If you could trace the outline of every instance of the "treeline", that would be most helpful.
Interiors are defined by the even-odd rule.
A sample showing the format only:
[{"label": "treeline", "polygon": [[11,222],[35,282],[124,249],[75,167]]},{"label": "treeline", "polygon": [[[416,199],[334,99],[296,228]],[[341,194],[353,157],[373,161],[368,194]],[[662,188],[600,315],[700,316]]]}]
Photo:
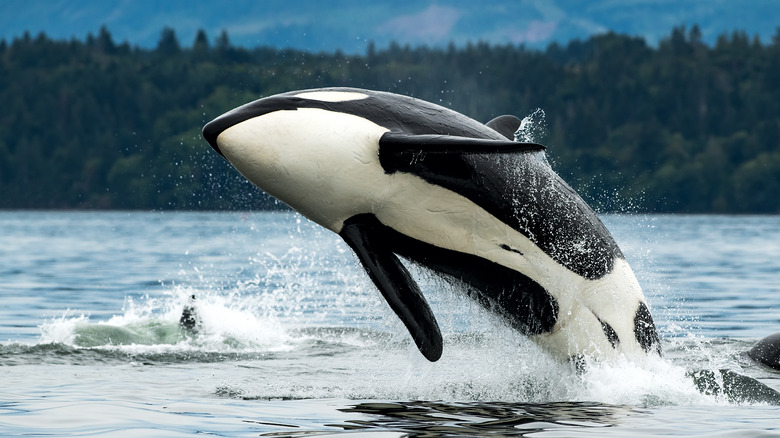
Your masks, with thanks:
[{"label": "treeline", "polygon": [[202,30],[188,46],[183,46],[172,29],[164,29],[156,49],[143,49],[115,42],[106,28],[84,40],[55,41],[42,34],[0,42],[0,208],[218,209],[274,208],[277,204],[250,186],[199,137],[202,124],[237,105],[265,96],[289,90],[329,86],[354,86],[406,94],[445,105],[483,122],[505,113],[522,117],[541,107],[546,114],[548,155],[555,169],[600,211],[780,213],[780,29],[772,42],[762,42],[742,32],[721,35],[713,46],[703,44],[699,28],[677,28],[656,47],[649,47],[643,39],[610,33],[537,51],[510,45],[473,44],[442,49],[393,45],[381,50],[370,44],[364,55],[307,52],[260,47],[248,49],[232,46],[225,31],[212,40]]}]

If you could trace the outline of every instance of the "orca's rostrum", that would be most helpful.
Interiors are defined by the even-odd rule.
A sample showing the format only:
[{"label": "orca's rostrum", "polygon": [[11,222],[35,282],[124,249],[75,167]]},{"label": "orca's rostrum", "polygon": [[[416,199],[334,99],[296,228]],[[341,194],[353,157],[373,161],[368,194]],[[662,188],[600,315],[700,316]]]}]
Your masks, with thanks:
[{"label": "orca's rostrum", "polygon": [[290,92],[260,99],[237,108],[208,123],[202,131],[207,142],[251,182],[315,222],[339,234],[352,249],[381,293],[408,329],[420,352],[432,362],[442,355],[443,341],[436,319],[414,279],[400,261],[399,256],[464,282],[471,296],[552,353],[562,357],[592,356],[596,358],[637,357],[649,353],[660,354],[659,337],[639,284],[614,239],[590,207],[548,166],[542,145],[514,141],[513,134],[521,122],[514,116],[502,116],[484,125],[455,111],[425,101],[390,93],[348,88],[328,88]]}]

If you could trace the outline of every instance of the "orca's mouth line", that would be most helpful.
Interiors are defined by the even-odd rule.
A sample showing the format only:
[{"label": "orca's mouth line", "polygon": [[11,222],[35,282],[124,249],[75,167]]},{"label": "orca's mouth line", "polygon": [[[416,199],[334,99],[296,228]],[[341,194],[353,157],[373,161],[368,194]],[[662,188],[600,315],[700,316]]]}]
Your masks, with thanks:
[{"label": "orca's mouth line", "polygon": [[226,158],[219,148],[217,141],[218,135],[230,126],[230,125],[223,127],[224,123],[218,123],[222,121],[222,117],[221,117],[206,124],[202,130],[202,134],[204,138],[209,144],[221,157]]},{"label": "orca's mouth line", "polygon": [[213,144],[211,144],[212,148],[221,156],[225,159],[227,160],[227,159],[223,153],[221,151],[216,143],[216,142]]}]

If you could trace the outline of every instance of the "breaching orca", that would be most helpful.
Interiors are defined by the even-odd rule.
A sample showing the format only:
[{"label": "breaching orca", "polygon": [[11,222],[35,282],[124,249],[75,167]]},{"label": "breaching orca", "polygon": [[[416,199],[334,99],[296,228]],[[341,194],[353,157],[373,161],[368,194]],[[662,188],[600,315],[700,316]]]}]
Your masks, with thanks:
[{"label": "breaching orca", "polygon": [[598,358],[660,354],[660,340],[639,284],[614,239],[590,207],[548,166],[542,145],[515,141],[513,135],[521,120],[505,115],[484,125],[464,115],[429,102],[390,93],[348,88],[328,88],[290,92],[260,99],[228,112],[207,124],[202,131],[207,142],[251,182],[315,222],[339,234],[353,250],[378,289],[407,328],[424,357],[434,362],[442,355],[443,342],[439,327],[425,298],[398,256],[463,282],[471,296],[551,352],[563,357],[592,356]]}]

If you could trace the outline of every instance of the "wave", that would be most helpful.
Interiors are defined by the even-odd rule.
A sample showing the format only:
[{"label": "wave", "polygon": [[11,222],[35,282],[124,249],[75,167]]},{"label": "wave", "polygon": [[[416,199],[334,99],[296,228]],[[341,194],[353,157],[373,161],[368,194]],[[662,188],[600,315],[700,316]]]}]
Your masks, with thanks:
[{"label": "wave", "polygon": [[[443,318],[446,349],[441,360],[433,364],[421,358],[401,327],[383,327],[370,321],[349,325],[311,325],[311,321],[327,321],[302,312],[301,307],[289,307],[280,313],[275,297],[238,288],[232,291],[175,287],[160,296],[126,300],[122,313],[103,321],[93,321],[89,316],[66,313],[41,325],[41,338],[33,344],[12,343],[0,346],[0,367],[39,364],[90,366],[131,362],[151,366],[210,363],[241,367],[249,376],[274,375],[274,379],[249,378],[240,384],[217,384],[214,395],[247,399],[295,399],[324,398],[400,400],[450,400],[527,403],[573,402],[639,406],[691,406],[742,403],[780,403],[776,393],[761,382],[776,384],[778,376],[753,364],[743,354],[752,344],[752,340],[699,338],[692,336],[667,339],[664,344],[665,357],[638,364],[627,361],[609,364],[591,363],[583,371],[544,354],[535,344],[495,319],[483,326],[452,330],[464,310],[460,299],[442,300],[437,305],[453,308],[449,319]],[[196,331],[180,324],[183,310],[189,305],[196,306],[198,325]],[[469,319],[489,320],[486,312]]]}]

